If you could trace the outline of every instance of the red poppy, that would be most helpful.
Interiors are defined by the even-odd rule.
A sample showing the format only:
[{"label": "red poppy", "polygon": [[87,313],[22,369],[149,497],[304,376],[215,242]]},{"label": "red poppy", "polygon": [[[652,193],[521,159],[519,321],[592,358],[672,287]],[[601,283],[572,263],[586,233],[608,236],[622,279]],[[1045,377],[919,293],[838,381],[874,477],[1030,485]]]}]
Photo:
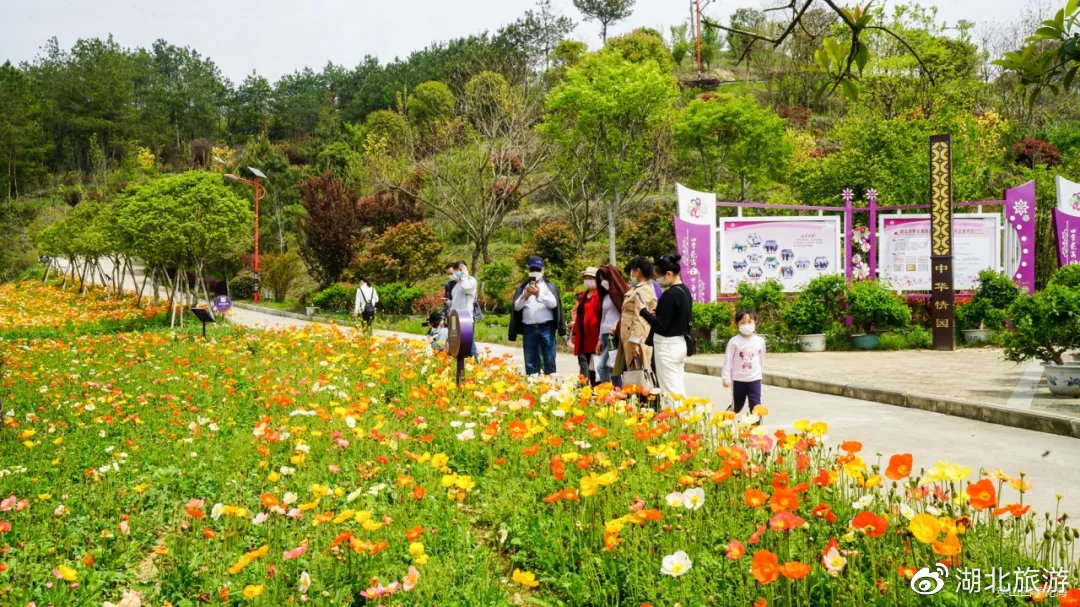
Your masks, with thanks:
[{"label": "red poppy", "polygon": [[872,512],[866,511],[858,514],[853,519],[851,525],[856,529],[865,530],[867,534],[873,537],[879,537],[883,535],[887,529],[887,520],[883,517]]}]

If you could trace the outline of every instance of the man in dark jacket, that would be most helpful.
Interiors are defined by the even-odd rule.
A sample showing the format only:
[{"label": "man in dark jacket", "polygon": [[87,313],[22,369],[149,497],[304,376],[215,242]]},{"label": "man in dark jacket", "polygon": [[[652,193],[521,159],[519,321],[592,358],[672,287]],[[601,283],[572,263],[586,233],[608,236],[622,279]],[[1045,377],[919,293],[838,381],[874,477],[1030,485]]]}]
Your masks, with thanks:
[{"label": "man in dark jacket", "polygon": [[538,373],[552,374],[556,373],[556,335],[565,336],[566,330],[558,287],[543,276],[544,262],[540,257],[534,256],[528,259],[529,278],[522,282],[515,291],[508,337],[510,341],[515,341],[519,334],[523,336],[523,344],[526,374],[530,375]]}]

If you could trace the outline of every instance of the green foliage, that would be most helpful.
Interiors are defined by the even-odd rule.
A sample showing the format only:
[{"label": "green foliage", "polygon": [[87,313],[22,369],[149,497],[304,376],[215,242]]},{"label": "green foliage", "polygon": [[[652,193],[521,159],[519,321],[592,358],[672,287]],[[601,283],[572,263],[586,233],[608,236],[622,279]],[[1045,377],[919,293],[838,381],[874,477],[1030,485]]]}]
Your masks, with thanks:
[{"label": "green foliage", "polygon": [[1018,51],[1006,52],[1003,57],[993,63],[1019,74],[1018,88],[1026,91],[1028,103],[1032,106],[1043,91],[1048,90],[1056,95],[1070,91],[1076,84],[1077,73],[1080,68],[1080,3],[1076,0],[1067,0],[1066,4],[1051,19],[1043,21],[1041,26],[1025,40],[1025,46]]},{"label": "green foliage", "polygon": [[1080,264],[1070,264],[1059,268],[1050,279],[1050,284],[1058,284],[1073,289],[1080,289]]},{"label": "green foliage", "polygon": [[463,99],[466,106],[466,116],[470,117],[476,124],[487,124],[492,116],[497,116],[506,110],[507,103],[511,103],[510,86],[503,75],[493,71],[483,71],[472,78],[465,84]]},{"label": "green foliage", "polygon": [[261,278],[265,287],[270,289],[273,293],[274,300],[278,302],[284,302],[291,287],[303,274],[306,270],[303,262],[298,253],[294,249],[282,254],[271,254],[263,257],[263,266]]},{"label": "green foliage", "polygon": [[405,118],[397,112],[391,110],[381,109],[369,113],[364,120],[363,127],[359,132],[361,136],[352,143],[356,149],[362,149],[365,137],[372,135],[378,138],[385,140],[390,153],[395,156],[403,154],[407,150],[409,134],[409,125]]},{"label": "green foliage", "polygon": [[783,319],[789,330],[798,335],[819,334],[824,333],[830,319],[827,308],[821,299],[807,296],[804,292],[799,294],[783,312]]},{"label": "green foliage", "polygon": [[252,299],[255,291],[254,276],[249,272],[242,272],[229,281],[229,291],[231,299],[242,300],[247,300]]},{"label": "green foliage", "polygon": [[434,230],[426,223],[421,221],[402,223],[389,228],[372,241],[365,252],[359,256],[353,267],[354,276],[366,275],[372,283],[402,282],[407,285],[411,285],[439,271],[438,257],[442,252],[443,246]]},{"label": "green foliage", "polygon": [[844,315],[845,299],[848,287],[846,277],[841,274],[824,274],[813,279],[804,287],[799,296],[804,296],[819,301],[824,305],[830,322],[843,320]]},{"label": "green foliage", "polygon": [[1014,328],[1004,336],[1005,358],[1017,362],[1038,359],[1046,363],[1063,364],[1062,355],[1067,351],[1080,347],[1080,289],[1053,282],[1034,295],[1021,294],[1009,308],[1008,315]]},{"label": "green foliage", "polygon": [[[347,311],[351,310],[355,300],[356,287],[351,284],[338,282],[330,285],[324,289],[316,293],[309,298],[313,305],[318,307],[324,311]],[[382,289],[380,289],[380,304],[384,304]]]},{"label": "green foliage", "polygon": [[900,332],[896,331],[892,331],[884,333],[879,336],[878,350],[884,350],[925,349],[932,347],[932,333],[927,329],[920,325],[916,325],[905,331]]},{"label": "green foliage", "polygon": [[774,327],[782,318],[783,310],[787,304],[787,298],[784,293],[782,284],[774,279],[770,279],[763,283],[755,284],[748,282],[740,283],[737,289],[738,299],[735,306],[736,311],[743,310],[748,310],[756,313],[758,318],[759,332],[767,332],[766,327]]},{"label": "green foliage", "polygon": [[380,301],[379,305],[381,309],[390,314],[411,314],[414,303],[425,295],[424,289],[414,287],[410,287],[402,283],[389,283],[378,287]]},{"label": "green foliage", "polygon": [[906,327],[910,322],[911,312],[901,297],[890,291],[877,281],[860,281],[853,284],[846,295],[853,321],[853,328],[856,333],[883,333],[893,329]]},{"label": "green foliage", "polygon": [[755,192],[754,186],[764,181],[777,178],[785,172],[793,152],[793,146],[785,133],[784,120],[768,109],[760,107],[752,96],[735,97],[708,93],[690,102],[683,111],[674,128],[675,139],[681,155],[694,165],[694,184],[711,191],[719,184],[732,184],[719,192],[720,196],[742,201]]},{"label": "green foliage", "polygon": [[602,52],[616,54],[624,59],[635,63],[654,62],[661,69],[669,72],[675,69],[675,65],[671,51],[668,49],[659,33],[648,31],[644,28],[638,28],[627,34],[609,39]]},{"label": "green foliage", "polygon": [[410,122],[418,126],[427,127],[440,120],[445,120],[452,117],[455,104],[455,97],[446,84],[436,81],[429,81],[418,85],[409,93],[406,103],[406,114]]},{"label": "green foliage", "polygon": [[577,244],[568,226],[560,220],[555,220],[541,223],[533,234],[527,245],[520,250],[515,260],[517,267],[525,269],[528,258],[534,255],[539,256],[545,261],[545,274],[560,283],[571,282],[577,276],[571,276],[576,258]]},{"label": "green foliage", "polygon": [[624,215],[619,224],[617,247],[618,259],[624,263],[639,255],[654,259],[659,256],[672,254],[676,249],[673,220],[675,210],[671,204],[660,203],[637,212]]},{"label": "green foliage", "polygon": [[584,16],[587,21],[597,21],[601,26],[601,41],[606,43],[608,27],[613,23],[626,19],[631,15],[635,0],[573,0],[575,6]]},{"label": "green foliage", "polygon": [[984,328],[998,331],[1005,327],[1006,311],[1021,292],[1009,276],[990,270],[984,270],[979,273],[979,285],[970,303],[956,307],[956,323],[960,329],[973,329]]},{"label": "green foliage", "polygon": [[733,315],[733,311],[730,304],[725,302],[707,302],[705,303],[698,303],[693,306],[692,313],[693,317],[692,322],[693,327],[705,330],[719,330],[727,328],[732,324]]},{"label": "green foliage", "polygon": [[510,285],[513,274],[513,269],[507,264],[501,261],[497,261],[490,264],[485,265],[479,276],[479,280],[482,285],[483,289],[485,295],[494,300],[499,301],[506,293]]}]

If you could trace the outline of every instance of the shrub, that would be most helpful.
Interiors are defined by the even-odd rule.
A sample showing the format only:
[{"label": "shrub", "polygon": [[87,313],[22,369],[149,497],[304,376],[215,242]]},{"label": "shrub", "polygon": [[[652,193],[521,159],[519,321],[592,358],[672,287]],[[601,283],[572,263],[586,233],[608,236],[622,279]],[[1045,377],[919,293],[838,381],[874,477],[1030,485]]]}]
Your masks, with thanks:
[{"label": "shrub", "polygon": [[755,284],[744,282],[739,285],[737,291],[739,298],[736,305],[736,310],[752,310],[758,315],[758,324],[767,327],[778,323],[782,317],[782,312],[787,302],[781,283],[773,279],[769,279],[765,283]]},{"label": "shrub", "polygon": [[848,286],[845,276],[838,274],[826,274],[813,279],[805,286],[800,295],[815,299],[821,302],[824,306],[828,315],[831,320],[843,320],[846,304],[846,294]]},{"label": "shrub", "polygon": [[426,294],[422,289],[408,286],[402,283],[389,283],[379,287],[378,290],[381,309],[388,313],[395,314],[408,314],[412,313],[414,303]]},{"label": "shrub", "polygon": [[983,328],[999,330],[1004,327],[1007,309],[1021,292],[1011,279],[1003,274],[992,270],[984,270],[979,273],[979,285],[970,303],[956,306],[956,322],[960,329],[974,329]]},{"label": "shrub", "polygon": [[619,259],[626,262],[638,255],[643,255],[651,259],[676,252],[673,218],[674,208],[671,204],[658,204],[644,210],[624,216],[620,222],[616,244],[616,248]]},{"label": "shrub", "polygon": [[1055,166],[1061,163],[1061,153],[1052,143],[1031,137],[1027,137],[1013,146],[1012,150],[1015,161],[1033,169],[1037,165]]},{"label": "shrub", "polygon": [[528,244],[520,250],[515,259],[517,266],[521,268],[525,267],[529,256],[540,256],[545,262],[545,272],[550,278],[554,279],[563,277],[564,272],[574,259],[578,251],[577,244],[567,224],[559,220],[543,222],[538,226]]},{"label": "shrub", "polygon": [[1013,330],[1004,337],[1004,355],[1007,360],[1022,362],[1037,358],[1045,363],[1063,364],[1062,355],[1068,350],[1080,347],[1080,289],[1068,287],[1059,283],[1052,283],[1034,295],[1021,294],[1008,309],[1008,317],[1012,320]]},{"label": "shrub", "polygon": [[338,282],[334,283],[322,290],[314,294],[310,299],[313,305],[325,311],[349,311],[355,300],[355,288],[352,284]]},{"label": "shrub", "polygon": [[501,309],[510,303],[504,298],[510,286],[513,270],[507,263],[497,261],[484,266],[479,278],[482,285],[483,293],[488,301],[488,309]]},{"label": "shrub", "polygon": [[848,292],[847,299],[853,321],[853,327],[857,332],[864,333],[876,332],[882,333],[892,329],[904,327],[910,323],[911,312],[902,299],[876,281],[860,281],[851,286]]},{"label": "shrub", "polygon": [[436,233],[425,222],[418,221],[398,224],[390,228],[377,237],[367,249],[366,253],[360,256],[350,270],[355,275],[364,275],[373,283],[383,283],[400,282],[411,285],[441,270],[438,260],[443,248]]},{"label": "shrub", "polygon": [[427,316],[434,312],[441,312],[443,308],[443,303],[439,296],[431,294],[425,294],[413,301],[410,307],[412,314],[416,315]]},{"label": "shrub", "polygon": [[733,334],[733,312],[730,304],[725,302],[695,303],[692,308],[692,327],[699,345],[714,341],[723,342]]},{"label": "shrub", "polygon": [[254,277],[250,272],[242,272],[232,279],[229,283],[230,298],[238,300],[246,300],[252,298],[255,290]]},{"label": "shrub", "polygon": [[278,302],[284,302],[293,283],[305,272],[305,266],[298,253],[294,249],[285,253],[265,256],[265,269],[263,273],[263,281],[266,287],[273,291],[274,300]]},{"label": "shrub", "polygon": [[808,295],[804,291],[783,311],[783,319],[790,331],[797,335],[823,334],[830,320],[827,309],[822,300]]},{"label": "shrub", "polygon": [[1059,284],[1072,289],[1080,289],[1080,264],[1071,264],[1059,268],[1051,277],[1049,283],[1052,284]]}]

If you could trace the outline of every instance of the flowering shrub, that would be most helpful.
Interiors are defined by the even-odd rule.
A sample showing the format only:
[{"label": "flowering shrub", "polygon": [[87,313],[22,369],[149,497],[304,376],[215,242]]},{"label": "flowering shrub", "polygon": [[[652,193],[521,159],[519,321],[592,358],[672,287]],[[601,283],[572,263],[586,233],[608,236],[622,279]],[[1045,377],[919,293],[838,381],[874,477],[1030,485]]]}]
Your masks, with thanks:
[{"label": "flowering shrub", "polygon": [[[7,605],[212,604],[248,600],[260,605],[491,605],[524,604],[728,605],[1009,604],[995,594],[959,594],[953,580],[935,597],[916,597],[908,587],[917,570],[943,562],[953,572],[966,568],[1022,570],[1051,567],[1075,579],[1074,530],[1061,521],[1036,519],[1023,499],[1031,484],[1003,472],[978,473],[957,463],[917,463],[910,454],[870,455],[853,439],[832,447],[823,442],[827,424],[802,420],[788,430],[736,424],[729,414],[711,415],[701,399],[683,398],[677,411],[658,413],[637,408],[637,390],[524,378],[502,357],[469,364],[463,385],[455,386],[455,362],[425,345],[321,329],[265,331],[219,330],[211,342],[150,332],[34,342],[27,347],[1,346],[0,388],[6,399],[0,436],[0,603]],[[1057,594],[1061,582],[1020,593]]]}]

